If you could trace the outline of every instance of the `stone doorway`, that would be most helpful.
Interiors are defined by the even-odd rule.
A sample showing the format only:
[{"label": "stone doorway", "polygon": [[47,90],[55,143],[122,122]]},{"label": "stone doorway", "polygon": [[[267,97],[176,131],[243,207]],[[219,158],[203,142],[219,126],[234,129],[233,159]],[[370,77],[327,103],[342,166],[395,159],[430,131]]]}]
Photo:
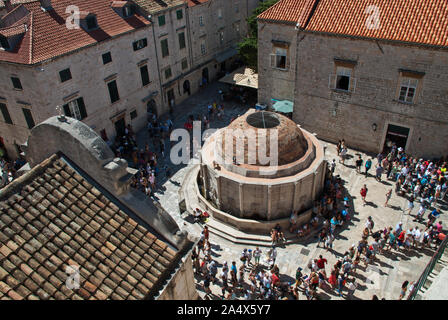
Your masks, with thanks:
[{"label": "stone doorway", "polygon": [[117,136],[119,136],[121,137],[125,135],[125,131],[126,125],[124,115],[123,117],[114,122],[114,124]]},{"label": "stone doorway", "polygon": [[191,94],[190,84],[189,80],[185,80],[183,84],[183,92],[188,94],[189,97]]}]

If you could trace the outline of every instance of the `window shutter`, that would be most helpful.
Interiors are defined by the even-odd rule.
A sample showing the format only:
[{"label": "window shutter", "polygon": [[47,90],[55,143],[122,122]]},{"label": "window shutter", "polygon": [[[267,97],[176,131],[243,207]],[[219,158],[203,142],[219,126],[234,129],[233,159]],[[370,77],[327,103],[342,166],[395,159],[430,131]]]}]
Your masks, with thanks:
[{"label": "window shutter", "polygon": [[330,74],[329,77],[329,85],[328,85],[330,89],[335,89],[336,87],[336,75],[334,74]]},{"label": "window shutter", "polygon": [[68,105],[69,104],[65,104],[64,106],[63,104],[63,109],[66,116],[70,117],[74,117],[73,116],[70,111],[70,109]]},{"label": "window shutter", "polygon": [[275,54],[271,54],[270,57],[270,63],[272,68],[275,68],[276,66],[276,56]]},{"label": "window shutter", "polygon": [[0,107],[5,123],[12,124],[13,124],[8,110],[6,104],[0,103]]},{"label": "window shutter", "polygon": [[133,47],[134,51],[137,51],[138,49],[137,42],[133,42]]},{"label": "window shutter", "polygon": [[290,67],[290,60],[289,56],[286,56],[285,70],[286,68],[288,70]]},{"label": "window shutter", "polygon": [[81,120],[87,117],[87,115],[85,105],[82,97],[80,98],[77,99],[77,100],[79,111],[81,116]]},{"label": "window shutter", "polygon": [[355,78],[351,78],[351,81],[353,85],[352,86],[352,90],[350,91],[355,92],[356,87],[357,83],[357,79]]},{"label": "window shutter", "polygon": [[35,126],[35,122],[34,121],[30,110],[28,109],[22,108],[23,113],[29,129],[31,129]]}]

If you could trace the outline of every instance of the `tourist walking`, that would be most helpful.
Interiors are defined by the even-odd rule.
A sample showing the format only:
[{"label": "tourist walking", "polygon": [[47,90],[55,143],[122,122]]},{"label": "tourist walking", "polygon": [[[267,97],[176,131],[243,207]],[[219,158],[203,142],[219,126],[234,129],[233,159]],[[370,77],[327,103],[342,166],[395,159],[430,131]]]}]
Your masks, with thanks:
[{"label": "tourist walking", "polygon": [[359,155],[358,158],[355,163],[356,165],[356,169],[357,173],[361,173],[361,169],[363,162],[362,157],[361,159],[361,155]]},{"label": "tourist walking", "polygon": [[386,194],[386,201],[384,205],[386,207],[388,207],[388,203],[391,197],[392,193],[392,189],[390,189]]},{"label": "tourist walking", "polygon": [[361,189],[360,192],[362,198],[363,204],[364,207],[366,204],[366,197],[368,190],[365,184],[364,185]]},{"label": "tourist walking", "polygon": [[367,178],[368,176],[368,172],[370,169],[372,165],[372,160],[370,158],[366,161],[365,166],[365,174]]}]

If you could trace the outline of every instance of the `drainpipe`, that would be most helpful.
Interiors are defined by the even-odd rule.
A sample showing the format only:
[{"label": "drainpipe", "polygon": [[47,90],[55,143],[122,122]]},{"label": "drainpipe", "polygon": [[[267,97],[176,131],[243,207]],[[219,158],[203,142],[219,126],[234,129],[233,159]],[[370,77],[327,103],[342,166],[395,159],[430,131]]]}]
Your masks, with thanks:
[{"label": "drainpipe", "polygon": [[150,22],[151,20],[151,26],[153,37],[155,52],[156,58],[156,62],[159,79],[159,84],[161,95],[162,105],[163,107],[164,101],[164,94],[162,85],[160,68],[158,55],[158,51],[156,39],[155,35],[154,24],[152,16],[151,17]]},{"label": "drainpipe", "polygon": [[186,23],[188,39],[189,46],[188,51],[189,49],[189,56],[190,64],[189,62],[190,67],[189,70],[193,69],[193,62],[192,43],[192,38],[190,24],[189,10],[190,11],[187,4],[186,9]]}]

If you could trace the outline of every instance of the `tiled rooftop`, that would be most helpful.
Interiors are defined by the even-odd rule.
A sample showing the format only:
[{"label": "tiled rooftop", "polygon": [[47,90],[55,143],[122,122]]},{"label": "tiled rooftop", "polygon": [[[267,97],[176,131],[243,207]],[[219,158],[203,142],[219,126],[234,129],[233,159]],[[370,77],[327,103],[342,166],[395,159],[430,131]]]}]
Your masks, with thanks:
[{"label": "tiled rooftop", "polygon": [[[115,198],[101,191],[90,183],[62,157],[54,155],[0,191],[0,299],[143,299],[154,294],[175,266],[177,259],[177,252],[129,216]],[[67,275],[66,270],[69,265],[79,266],[80,276],[80,289],[70,290],[66,285]]]},{"label": "tiled rooftop", "polygon": [[[448,1],[431,0],[339,0],[320,0],[305,30],[309,31],[351,36],[365,38],[370,38],[438,46],[448,47]],[[282,0],[260,15],[260,19],[282,22],[293,22],[302,21],[310,12],[310,8],[316,0]],[[367,11],[368,6],[377,6],[379,15],[379,28],[368,28],[368,18],[373,15],[374,11]]]},{"label": "tiled rooftop", "polygon": [[[13,52],[5,51],[0,51],[0,61],[5,61],[26,64],[32,64],[47,60],[111,38],[146,26],[151,23],[141,16],[137,14],[131,17],[124,19],[117,14],[111,6],[111,2],[103,0],[53,0],[52,3],[53,10],[45,12],[40,8],[40,2],[36,1],[20,5],[14,10],[23,10],[25,7],[26,14],[21,23],[22,25],[26,23],[28,30]],[[87,12],[94,13],[97,18],[99,28],[95,30],[88,32],[81,28],[77,29],[68,29],[66,25],[66,19],[71,15],[65,12],[69,5],[77,6],[81,12]]]},{"label": "tiled rooftop", "polygon": [[316,0],[281,0],[259,15],[258,18],[263,20],[274,21],[283,23],[294,24],[300,23],[300,26],[304,27],[310,15]]}]

